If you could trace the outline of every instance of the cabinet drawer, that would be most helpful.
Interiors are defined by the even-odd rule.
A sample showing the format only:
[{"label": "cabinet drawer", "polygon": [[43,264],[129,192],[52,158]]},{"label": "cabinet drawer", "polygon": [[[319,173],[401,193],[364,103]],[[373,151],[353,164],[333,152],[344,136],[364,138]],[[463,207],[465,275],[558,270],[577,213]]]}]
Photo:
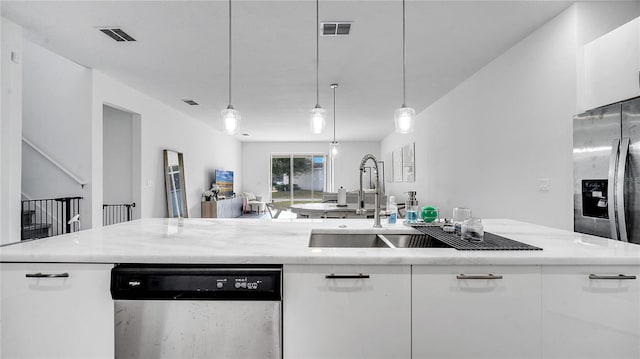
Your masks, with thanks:
[{"label": "cabinet drawer", "polygon": [[533,266],[414,266],[412,270],[412,316],[413,358],[540,358],[540,268]]},{"label": "cabinet drawer", "polygon": [[410,266],[383,266],[331,265],[301,266],[284,266],[284,326],[284,358],[411,358],[410,316]]},{"label": "cabinet drawer", "polygon": [[2,281],[2,300],[1,304],[2,316],[2,357],[37,358],[114,358],[114,321],[113,302],[109,292],[111,264],[61,264],[39,263],[4,263],[0,265]]},{"label": "cabinet drawer", "polygon": [[640,358],[640,271],[637,267],[625,266],[599,266],[585,267],[569,266],[565,267],[551,266],[542,269],[542,284],[543,356],[550,358]]}]

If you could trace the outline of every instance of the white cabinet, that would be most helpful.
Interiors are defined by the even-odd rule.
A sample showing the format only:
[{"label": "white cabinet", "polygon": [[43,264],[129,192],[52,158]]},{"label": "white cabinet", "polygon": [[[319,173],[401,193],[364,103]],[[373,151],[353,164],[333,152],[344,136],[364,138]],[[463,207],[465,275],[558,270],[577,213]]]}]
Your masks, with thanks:
[{"label": "white cabinet", "polygon": [[540,307],[540,266],[412,266],[412,316],[413,358],[539,358],[541,353],[540,342],[541,332]]},{"label": "white cabinet", "polygon": [[569,266],[565,267],[542,267],[543,338],[543,358],[640,358],[640,270],[636,267],[584,267]]},{"label": "white cabinet", "polygon": [[585,45],[585,100],[586,108],[590,109],[638,96],[640,96],[640,17]]},{"label": "white cabinet", "polygon": [[61,264],[39,263],[4,263],[0,265],[2,285],[1,314],[1,353],[3,358],[114,358],[114,307],[109,291],[111,265],[101,264]]},{"label": "white cabinet", "polygon": [[284,265],[284,325],[284,358],[411,358],[411,305],[410,301],[411,283],[409,266],[312,265]]}]

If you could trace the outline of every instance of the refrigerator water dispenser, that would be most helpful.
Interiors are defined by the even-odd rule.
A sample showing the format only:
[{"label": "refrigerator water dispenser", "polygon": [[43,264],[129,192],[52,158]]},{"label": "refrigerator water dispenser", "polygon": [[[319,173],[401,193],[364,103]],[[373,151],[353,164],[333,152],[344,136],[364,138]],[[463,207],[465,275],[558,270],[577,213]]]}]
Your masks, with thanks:
[{"label": "refrigerator water dispenser", "polygon": [[608,180],[603,179],[594,180],[590,179],[588,180],[582,180],[582,201],[583,205],[582,210],[582,215],[586,217],[602,218],[607,219],[609,218],[608,211],[608,201],[607,197],[608,185]]}]

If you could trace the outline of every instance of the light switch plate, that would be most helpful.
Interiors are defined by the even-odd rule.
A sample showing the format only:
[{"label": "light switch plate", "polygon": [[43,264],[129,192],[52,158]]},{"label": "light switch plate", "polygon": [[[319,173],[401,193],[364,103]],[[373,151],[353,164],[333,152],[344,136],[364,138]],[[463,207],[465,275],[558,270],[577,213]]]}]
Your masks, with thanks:
[{"label": "light switch plate", "polygon": [[20,64],[21,62],[21,56],[18,52],[12,51],[11,54],[11,61],[15,63],[16,64]]},{"label": "light switch plate", "polygon": [[538,180],[538,187],[539,191],[543,192],[547,192],[550,191],[550,180],[547,178],[541,178],[539,179]]}]

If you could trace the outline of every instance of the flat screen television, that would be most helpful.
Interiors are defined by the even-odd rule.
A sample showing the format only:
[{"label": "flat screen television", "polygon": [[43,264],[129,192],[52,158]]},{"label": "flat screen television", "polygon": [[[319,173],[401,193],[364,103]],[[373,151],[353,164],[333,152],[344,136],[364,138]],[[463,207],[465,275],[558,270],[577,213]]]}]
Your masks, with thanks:
[{"label": "flat screen television", "polygon": [[234,172],[232,171],[219,170],[215,170],[215,183],[221,187],[219,195],[227,197],[232,197],[234,190]]}]

